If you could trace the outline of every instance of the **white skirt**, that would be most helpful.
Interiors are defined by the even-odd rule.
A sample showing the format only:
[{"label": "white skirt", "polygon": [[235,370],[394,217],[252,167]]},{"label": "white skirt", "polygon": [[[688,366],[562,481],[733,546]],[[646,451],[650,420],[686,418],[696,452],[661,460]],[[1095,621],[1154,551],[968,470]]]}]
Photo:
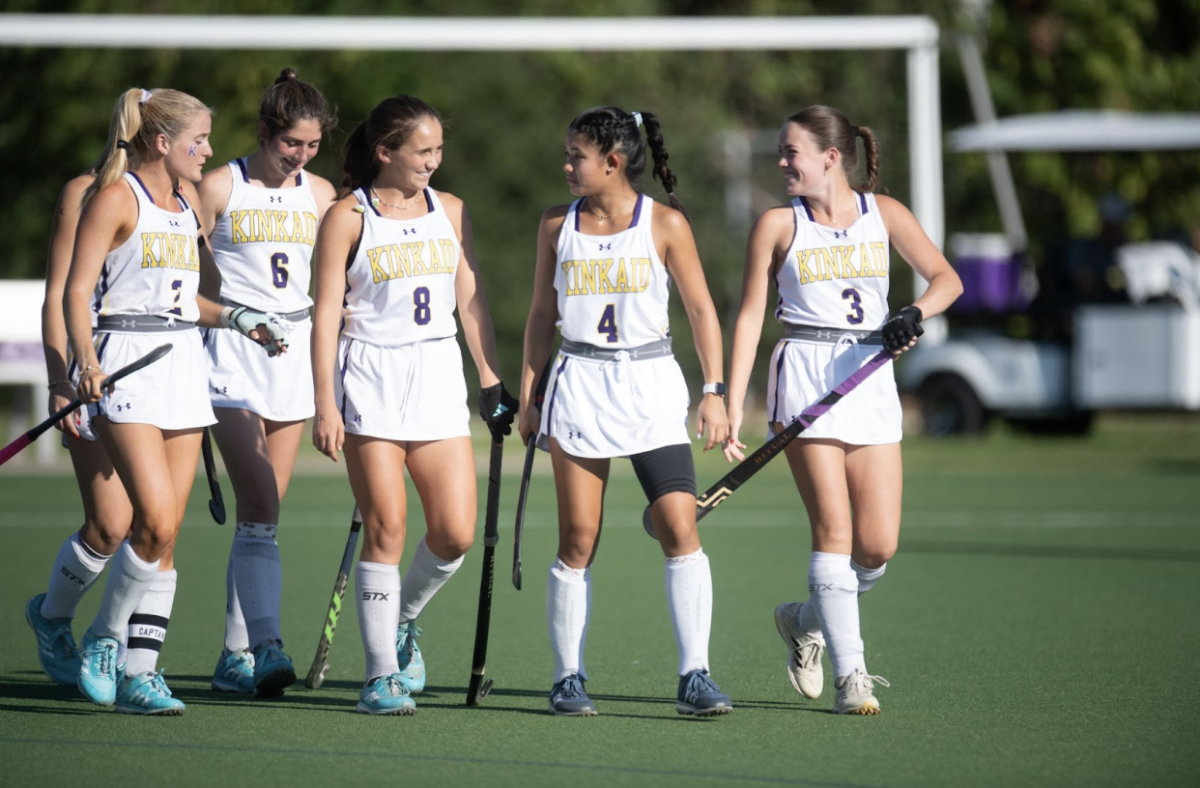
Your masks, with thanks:
[{"label": "white skirt", "polygon": [[171,344],[174,349],[159,360],[119,381],[112,394],[105,394],[99,402],[87,405],[92,419],[102,415],[114,423],[147,423],[164,430],[180,430],[206,427],[216,422],[207,392],[208,363],[199,330],[138,333],[109,332],[97,334],[97,354],[101,368],[109,375],[140,358],[162,344]]},{"label": "white skirt", "polygon": [[288,348],[285,353],[272,357],[260,345],[236,331],[224,329],[208,329],[204,342],[210,361],[209,376],[209,394],[214,408],[235,408],[250,411],[265,419],[278,422],[300,421],[311,417],[314,412],[313,384],[310,353],[311,319],[306,318],[292,323],[287,335]]},{"label": "white skirt", "polygon": [[553,365],[541,414],[539,447],[548,451],[548,436],[554,437],[565,452],[574,456],[590,458],[625,457],[665,446],[690,443],[687,428],[689,398],[686,383],[676,360],[671,356],[633,361],[622,351],[613,359],[604,361],[559,353]]},{"label": "white skirt", "polygon": [[469,436],[469,412],[461,351],[454,337],[417,342],[395,347],[381,347],[343,336],[339,342],[337,376],[335,380],[335,392],[347,433],[399,441],[428,441]]},{"label": "white skirt", "polygon": [[[849,341],[833,344],[783,339],[777,344],[771,358],[767,398],[768,436],[773,436],[772,422],[781,422],[786,425],[865,364],[882,349],[877,345],[862,345]],[[871,375],[800,434],[799,439],[832,439],[855,445],[898,443],[902,436],[902,413],[892,365],[888,364]]]}]

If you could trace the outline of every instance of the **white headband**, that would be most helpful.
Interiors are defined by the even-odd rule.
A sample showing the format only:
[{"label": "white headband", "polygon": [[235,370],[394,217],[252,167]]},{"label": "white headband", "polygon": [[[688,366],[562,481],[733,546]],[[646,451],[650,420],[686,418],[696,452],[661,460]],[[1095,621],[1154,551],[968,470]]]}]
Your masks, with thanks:
[{"label": "white headband", "polygon": [[637,127],[642,127],[642,113],[635,111],[630,113],[634,119]]}]

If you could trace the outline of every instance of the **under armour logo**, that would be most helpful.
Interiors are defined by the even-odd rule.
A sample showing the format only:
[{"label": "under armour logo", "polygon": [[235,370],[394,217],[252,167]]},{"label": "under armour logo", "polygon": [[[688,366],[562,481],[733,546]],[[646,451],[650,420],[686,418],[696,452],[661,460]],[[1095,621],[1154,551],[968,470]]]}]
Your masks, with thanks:
[{"label": "under armour logo", "polygon": [[610,251],[612,247],[612,242],[606,243],[599,243],[599,249],[602,251]]},{"label": "under armour logo", "polygon": [[224,386],[220,387],[214,387],[214,393],[225,395],[227,394],[227,387]]},{"label": "under armour logo", "polygon": [[815,333],[815,337],[821,339],[832,339],[834,336],[833,332],[828,330],[816,330]]},{"label": "under armour logo", "polygon": [[116,408],[117,412],[121,412],[132,409],[132,404],[119,404]]},{"label": "under armour logo", "polygon": [[416,228],[405,228],[401,230],[403,235],[414,234],[418,233]]},{"label": "under armour logo", "polygon": [[584,436],[583,436],[582,432],[569,431],[569,439],[578,439],[582,440]]},{"label": "under armour logo", "polygon": [[120,319],[120,326],[123,328],[134,328],[137,324],[136,320],[132,319]]},{"label": "under armour logo", "polygon": [[362,420],[362,418],[361,414],[358,414],[353,417],[353,422],[361,424]]},{"label": "under armour logo", "polygon": [[269,202],[274,203],[281,203],[285,200],[282,195],[269,195]]},{"label": "under armour logo", "polygon": [[833,234],[838,238],[844,238],[848,237],[848,228],[847,230],[839,231],[835,230]]},{"label": "under armour logo", "polygon": [[171,219],[169,219],[168,224],[173,227],[180,227],[181,225],[179,221]]}]

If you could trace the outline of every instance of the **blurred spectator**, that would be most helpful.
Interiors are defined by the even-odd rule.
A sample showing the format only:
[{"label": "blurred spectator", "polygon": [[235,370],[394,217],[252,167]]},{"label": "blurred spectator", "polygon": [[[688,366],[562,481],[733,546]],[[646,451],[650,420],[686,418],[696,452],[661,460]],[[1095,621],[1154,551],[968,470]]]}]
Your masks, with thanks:
[{"label": "blurred spectator", "polygon": [[1109,193],[1102,198],[1099,204],[1101,223],[1097,237],[1089,239],[1075,239],[1066,243],[1064,263],[1068,275],[1073,297],[1069,300],[1075,303],[1108,303],[1126,300],[1123,275],[1117,264],[1116,249],[1126,242],[1126,226],[1132,214],[1132,207],[1116,193]]}]

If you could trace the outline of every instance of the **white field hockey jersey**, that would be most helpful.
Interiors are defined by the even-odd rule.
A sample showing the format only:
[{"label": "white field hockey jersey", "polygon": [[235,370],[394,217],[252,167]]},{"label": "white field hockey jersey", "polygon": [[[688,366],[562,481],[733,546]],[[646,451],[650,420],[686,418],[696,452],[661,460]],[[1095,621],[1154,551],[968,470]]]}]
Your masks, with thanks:
[{"label": "white field hockey jersey", "polygon": [[222,278],[220,295],[223,299],[264,311],[287,313],[303,309],[313,304],[309,294],[311,272],[310,266],[318,223],[318,210],[307,173],[297,174],[295,187],[275,189],[251,185],[244,158],[228,163],[231,172],[232,187],[227,206],[210,235],[214,256]]},{"label": "white field hockey jersey", "polygon": [[344,312],[344,335],[376,346],[395,347],[420,341],[454,336],[458,329],[453,314],[456,307],[455,278],[462,250],[456,232],[443,206],[431,188],[424,191],[429,213],[414,220],[395,220],[384,217],[373,204],[367,186],[354,191],[364,218],[363,232],[354,258],[347,270],[347,289]]},{"label": "white field hockey jersey", "polygon": [[564,220],[558,241],[555,277],[558,310],[564,339],[604,348],[630,349],[669,337],[668,310],[670,277],[656,250],[652,232],[653,199],[639,193],[630,228],[614,235],[600,236],[582,234],[579,230],[579,210],[583,198],[572,203]]},{"label": "white field hockey jersey", "polygon": [[797,197],[792,202],[796,230],[791,246],[776,277],[779,299],[775,317],[785,323],[855,330],[875,330],[882,326],[888,315],[889,261],[889,245],[888,234],[873,194],[858,194],[859,218],[847,228],[841,230],[817,224],[804,197]]},{"label": "white field hockey jersey", "polygon": [[171,212],[155,204],[147,189],[135,173],[125,173],[124,178],[138,200],[138,218],[133,234],[116,249],[107,254],[96,285],[92,309],[97,316],[126,315],[157,315],[195,322],[200,315],[196,299],[200,280],[197,235],[198,222],[195,213],[178,192],[174,196],[183,212]]}]

